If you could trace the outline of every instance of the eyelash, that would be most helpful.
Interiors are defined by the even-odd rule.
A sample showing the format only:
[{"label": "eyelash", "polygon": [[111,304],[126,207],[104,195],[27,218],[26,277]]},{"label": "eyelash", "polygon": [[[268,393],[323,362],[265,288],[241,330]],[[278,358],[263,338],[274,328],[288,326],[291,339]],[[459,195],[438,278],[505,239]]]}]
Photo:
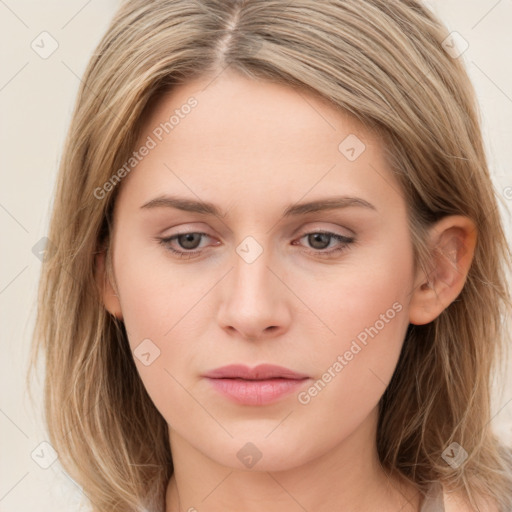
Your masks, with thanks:
[{"label": "eyelash", "polygon": [[[343,236],[338,234],[326,231],[315,231],[306,233],[299,238],[299,240],[309,235],[318,234],[327,235],[343,244],[339,247],[327,251],[313,250],[305,250],[305,252],[315,256],[326,257],[332,257],[334,253],[339,253],[349,248],[350,244],[354,242],[356,238]],[[190,259],[195,257],[195,255],[200,253],[202,250],[188,251],[183,251],[177,250],[171,247],[170,243],[174,240],[183,235],[192,234],[201,235],[209,237],[208,233],[196,232],[185,232],[176,234],[170,237],[162,238],[158,238],[160,244],[163,245],[166,249],[180,258],[186,258]]]}]

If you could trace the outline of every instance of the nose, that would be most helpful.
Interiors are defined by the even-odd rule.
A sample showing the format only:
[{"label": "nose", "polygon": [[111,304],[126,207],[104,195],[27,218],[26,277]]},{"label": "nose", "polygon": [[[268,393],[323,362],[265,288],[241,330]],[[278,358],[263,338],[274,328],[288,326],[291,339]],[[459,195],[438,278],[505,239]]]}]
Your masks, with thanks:
[{"label": "nose", "polygon": [[272,268],[272,264],[265,250],[256,260],[249,263],[236,253],[234,257],[234,268],[224,280],[221,293],[222,297],[217,317],[220,326],[232,336],[237,333],[241,337],[249,341],[272,338],[281,335],[287,330],[290,320],[290,311],[288,304],[290,292],[280,278],[277,269]]}]

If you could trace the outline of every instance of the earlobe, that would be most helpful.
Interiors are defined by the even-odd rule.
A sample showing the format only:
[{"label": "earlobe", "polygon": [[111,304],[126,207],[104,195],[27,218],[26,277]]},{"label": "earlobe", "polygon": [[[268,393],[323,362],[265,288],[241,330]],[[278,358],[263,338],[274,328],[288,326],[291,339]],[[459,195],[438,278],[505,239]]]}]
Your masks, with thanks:
[{"label": "earlobe", "polygon": [[121,307],[118,295],[111,282],[112,277],[108,275],[106,264],[106,253],[104,250],[96,254],[95,259],[95,272],[97,284],[103,303],[108,312],[121,321],[123,318]]},{"label": "earlobe", "polygon": [[476,225],[469,218],[462,216],[446,216],[431,227],[429,235],[429,245],[433,251],[431,265],[431,270],[427,276],[421,268],[417,274],[409,309],[409,320],[411,324],[422,325],[431,322],[443,312],[457,297],[463,289],[473,258],[476,245],[477,235]]}]

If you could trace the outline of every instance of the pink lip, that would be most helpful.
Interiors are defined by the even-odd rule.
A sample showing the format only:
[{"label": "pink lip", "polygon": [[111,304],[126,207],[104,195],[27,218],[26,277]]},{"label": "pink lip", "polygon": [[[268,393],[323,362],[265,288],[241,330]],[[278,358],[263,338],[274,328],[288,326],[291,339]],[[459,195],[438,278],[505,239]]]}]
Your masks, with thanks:
[{"label": "pink lip", "polygon": [[218,368],[209,372],[204,375],[216,390],[239,404],[252,405],[262,405],[274,402],[283,396],[292,392],[304,385],[304,381],[309,379],[308,375],[301,374],[280,366],[263,364],[251,369],[242,365],[231,365]]},{"label": "pink lip", "polygon": [[203,375],[204,377],[215,378],[237,378],[249,380],[258,380],[278,378],[297,379],[301,379],[308,378],[308,375],[298,373],[281,366],[266,364],[261,364],[253,368],[250,368],[244,365],[234,364],[215,369]]}]

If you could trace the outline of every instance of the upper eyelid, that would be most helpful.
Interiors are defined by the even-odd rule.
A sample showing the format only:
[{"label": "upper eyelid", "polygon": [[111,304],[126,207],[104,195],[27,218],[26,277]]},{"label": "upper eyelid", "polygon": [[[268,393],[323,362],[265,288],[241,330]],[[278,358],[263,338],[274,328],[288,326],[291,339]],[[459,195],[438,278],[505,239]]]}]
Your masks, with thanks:
[{"label": "upper eyelid", "polygon": [[[356,235],[355,231],[346,226],[337,225],[337,228],[322,227],[314,226],[302,229],[303,228],[293,229],[293,236],[298,236],[299,232],[303,234],[299,236],[302,236],[306,234],[321,232],[332,234],[340,236],[344,236],[348,238],[357,236]],[[164,236],[164,238],[169,238],[176,235],[187,234],[196,234],[201,233],[215,239],[215,236],[208,233],[201,228],[191,228],[193,229],[182,228],[185,230],[179,232]],[[333,222],[321,221],[310,221],[309,224],[333,224]],[[337,229],[345,230],[349,233],[341,233],[337,232]],[[229,233],[233,235],[233,231],[230,228]]]}]

